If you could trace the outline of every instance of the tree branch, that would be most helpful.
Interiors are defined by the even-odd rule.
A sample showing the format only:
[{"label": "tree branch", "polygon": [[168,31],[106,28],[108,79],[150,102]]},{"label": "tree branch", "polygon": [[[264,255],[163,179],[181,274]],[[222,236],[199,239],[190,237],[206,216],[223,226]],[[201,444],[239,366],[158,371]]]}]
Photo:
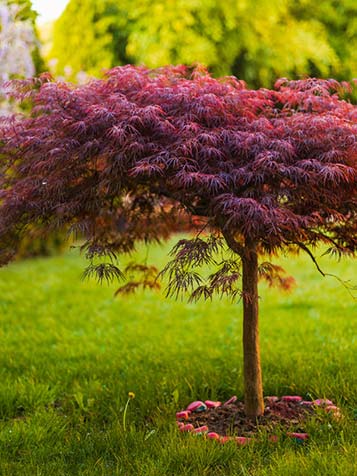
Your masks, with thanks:
[{"label": "tree branch", "polygon": [[300,248],[308,254],[315,265],[317,269],[322,276],[326,277],[327,275],[320,267],[315,257],[311,251],[307,246],[300,242],[296,242],[296,243],[299,247]]},{"label": "tree branch", "polygon": [[244,254],[244,247],[237,242],[228,232],[222,230],[222,233],[226,241],[229,248],[236,253],[242,258]]},{"label": "tree branch", "polygon": [[309,255],[316,267],[320,274],[325,277],[332,277],[334,278],[342,284],[350,295],[354,300],[357,300],[357,297],[351,292],[357,290],[357,286],[355,286],[351,284],[347,281],[345,281],[338,277],[337,275],[329,273],[325,273],[320,267],[315,257],[311,251],[307,246],[300,242],[295,242],[299,247]]}]

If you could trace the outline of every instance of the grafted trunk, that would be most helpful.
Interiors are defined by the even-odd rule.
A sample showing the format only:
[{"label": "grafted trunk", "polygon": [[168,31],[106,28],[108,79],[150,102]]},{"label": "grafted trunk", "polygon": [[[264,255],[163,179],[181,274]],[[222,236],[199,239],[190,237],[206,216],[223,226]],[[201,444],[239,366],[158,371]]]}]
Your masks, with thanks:
[{"label": "grafted trunk", "polygon": [[242,279],[243,301],[243,336],[244,370],[245,402],[245,411],[248,416],[255,417],[264,414],[264,408],[260,354],[259,332],[258,311],[258,258],[255,244],[247,243],[246,244],[242,258]]}]

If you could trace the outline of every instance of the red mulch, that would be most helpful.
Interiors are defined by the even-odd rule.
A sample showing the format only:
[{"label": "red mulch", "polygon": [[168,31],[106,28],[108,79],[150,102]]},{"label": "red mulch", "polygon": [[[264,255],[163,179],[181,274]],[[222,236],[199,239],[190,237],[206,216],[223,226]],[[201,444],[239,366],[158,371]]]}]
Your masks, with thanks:
[{"label": "red mulch", "polygon": [[210,432],[215,432],[222,436],[231,435],[250,437],[257,433],[258,429],[263,429],[272,435],[276,429],[297,432],[304,432],[304,421],[315,412],[314,408],[302,406],[299,402],[290,402],[278,400],[279,401],[266,403],[264,415],[253,419],[246,416],[244,412],[244,407],[243,403],[238,401],[233,403],[215,408],[210,408],[202,412],[192,412],[187,419],[178,419],[186,424],[190,423],[196,428],[207,425]]}]

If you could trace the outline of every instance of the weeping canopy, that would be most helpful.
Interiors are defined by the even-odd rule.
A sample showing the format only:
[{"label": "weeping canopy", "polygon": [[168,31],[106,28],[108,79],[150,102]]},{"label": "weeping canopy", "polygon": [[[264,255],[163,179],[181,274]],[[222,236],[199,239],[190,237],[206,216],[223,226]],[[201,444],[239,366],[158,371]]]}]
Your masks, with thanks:
[{"label": "weeping canopy", "polygon": [[181,243],[176,250],[176,259],[182,253],[191,264],[201,252],[208,261],[220,245],[222,235],[231,249],[240,254],[247,241],[257,243],[262,252],[273,254],[286,247],[308,251],[319,242],[327,244],[330,253],[355,255],[357,248],[357,108],[347,101],[350,85],[332,80],[309,79],[296,81],[278,80],[273,90],[264,89],[252,90],[234,76],[215,80],[203,68],[178,66],[153,70],[142,67],[124,66],[109,70],[104,78],[79,85],[53,81],[47,74],[36,80],[8,83],[9,94],[20,100],[31,101],[33,106],[30,116],[17,115],[0,121],[0,153],[2,168],[0,183],[0,226],[1,264],[6,264],[13,257],[14,245],[29,225],[37,224],[47,229],[66,226],[86,237],[85,247],[89,258],[131,251],[138,241],[151,241],[166,238],[177,229],[177,223],[190,217],[212,231],[211,244],[197,238],[194,246]]}]

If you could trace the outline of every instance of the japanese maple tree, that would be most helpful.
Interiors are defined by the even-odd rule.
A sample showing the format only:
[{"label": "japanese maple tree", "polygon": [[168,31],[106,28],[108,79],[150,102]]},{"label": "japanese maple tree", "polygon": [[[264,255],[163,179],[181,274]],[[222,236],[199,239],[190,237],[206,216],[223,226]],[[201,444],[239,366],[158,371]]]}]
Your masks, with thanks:
[{"label": "japanese maple tree", "polygon": [[[85,237],[84,247],[90,263],[87,273],[96,272],[100,279],[125,276],[115,260],[119,253],[132,251],[137,243],[168,238],[184,214],[195,219],[196,236],[178,241],[163,272],[168,278],[168,296],[189,292],[192,299],[211,298],[214,294],[227,295],[243,302],[243,329],[245,404],[247,416],[260,416],[264,410],[258,328],[258,277],[286,287],[291,283],[280,268],[266,260],[283,250],[308,253],[321,272],[314,255],[314,247],[319,243],[326,245],[327,253],[355,256],[357,249],[357,107],[340,98],[348,93],[349,85],[330,80],[309,79],[296,81],[278,80],[274,90],[248,90],[244,83],[233,77],[213,79],[203,68],[169,67],[156,70],[127,66],[111,69],[103,79],[79,86],[53,81],[48,77],[8,85],[9,92],[18,98],[32,101],[34,106],[29,117],[19,115],[2,120],[0,127],[1,184],[0,225],[1,263],[5,264],[11,260],[18,242],[31,224],[49,230],[55,227],[70,226],[71,231]],[[153,286],[152,270],[139,264],[130,269],[143,273],[142,280],[125,284],[122,291],[134,288],[140,283]],[[200,271],[202,265],[208,265],[212,273],[205,277]]]}]

